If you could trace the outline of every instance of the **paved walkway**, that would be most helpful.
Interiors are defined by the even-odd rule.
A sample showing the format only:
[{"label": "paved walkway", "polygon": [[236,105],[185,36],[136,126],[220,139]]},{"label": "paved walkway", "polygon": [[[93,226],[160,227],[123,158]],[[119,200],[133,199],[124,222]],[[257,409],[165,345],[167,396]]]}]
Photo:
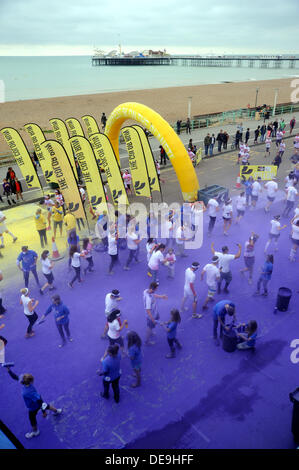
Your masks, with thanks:
[{"label": "paved walkway", "polygon": [[[208,132],[211,134],[214,133],[216,138],[221,128],[230,135],[230,139],[228,143],[228,149],[219,154],[217,151],[217,143],[214,148],[214,157],[221,156],[232,153],[231,144],[234,139],[237,127],[237,123],[232,124],[227,124],[222,126],[218,126],[194,130],[191,135],[181,132],[180,137],[184,145],[187,147],[190,138],[192,138],[194,144],[196,144],[198,148],[203,146],[203,140]],[[24,191],[23,195],[25,203],[39,201],[43,196],[43,192],[40,190],[28,190],[24,182]],[[243,123],[244,133],[244,137],[247,128],[249,127],[251,131],[251,136],[248,144],[253,148],[254,131],[258,125],[262,125],[263,121],[245,120],[238,120]],[[120,150],[121,168],[128,168],[128,157],[125,144],[120,144]],[[150,137],[149,141],[155,158],[160,162],[160,157],[159,142],[154,137]],[[297,123],[293,133],[294,136],[299,130],[299,113],[294,113],[292,114],[284,114],[282,115],[286,123],[288,124],[291,118],[295,115]],[[0,167],[0,181],[6,176],[7,168],[6,166],[4,167]],[[23,183],[23,179],[18,166],[14,163],[13,167],[18,177]],[[45,181],[41,169],[38,167],[38,173],[40,177],[42,185],[45,185]],[[173,167],[168,160],[166,166],[162,165],[161,167],[162,171]],[[289,125],[287,125],[286,132],[287,143],[291,140],[289,137]],[[8,204],[4,204],[0,203],[0,210],[9,208]],[[255,149],[264,148],[264,143],[260,144],[254,146]],[[45,188],[45,193],[52,192],[46,188]],[[288,147],[291,148],[291,144],[288,143]],[[278,120],[281,116],[277,116]],[[206,157],[209,159],[212,157]]]}]

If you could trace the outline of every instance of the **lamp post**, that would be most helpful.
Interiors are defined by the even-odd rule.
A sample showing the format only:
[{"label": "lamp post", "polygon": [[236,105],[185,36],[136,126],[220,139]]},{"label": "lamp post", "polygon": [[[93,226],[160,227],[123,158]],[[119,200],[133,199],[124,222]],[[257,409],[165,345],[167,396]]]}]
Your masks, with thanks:
[{"label": "lamp post", "polygon": [[255,108],[256,110],[258,97],[259,88],[256,88],[256,95],[255,104]]},{"label": "lamp post", "polygon": [[188,97],[188,117],[191,121],[191,108],[192,100],[192,96],[190,97]]},{"label": "lamp post", "polygon": [[278,94],[278,90],[280,89],[276,88],[275,89],[274,103],[273,108],[272,115],[274,118],[275,114],[277,101]]}]

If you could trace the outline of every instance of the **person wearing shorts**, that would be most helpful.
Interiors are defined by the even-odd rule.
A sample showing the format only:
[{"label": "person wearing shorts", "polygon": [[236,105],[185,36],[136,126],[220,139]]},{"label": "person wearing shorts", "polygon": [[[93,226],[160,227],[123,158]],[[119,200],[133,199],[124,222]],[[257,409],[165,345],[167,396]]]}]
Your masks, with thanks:
[{"label": "person wearing shorts", "polygon": [[184,309],[186,312],[189,308],[185,306],[185,303],[187,299],[191,299],[193,300],[192,305],[193,311],[192,318],[201,318],[202,316],[201,314],[197,314],[196,312],[197,306],[197,296],[194,285],[195,284],[196,274],[195,274],[199,267],[199,263],[197,262],[193,262],[191,266],[185,270],[185,274],[184,295],[182,300],[181,309],[181,313]]},{"label": "person wearing shorts", "polygon": [[152,336],[154,335],[153,331],[156,325],[157,321],[160,317],[158,312],[156,299],[168,299],[167,295],[159,295],[155,293],[158,287],[158,283],[152,282],[149,287],[149,288],[144,290],[143,295],[144,307],[146,312],[147,328],[146,336],[145,345],[150,346],[148,345],[153,345],[156,343],[152,340]]},{"label": "person wearing shorts", "polygon": [[214,297],[217,291],[217,285],[220,280],[220,271],[218,267],[219,259],[219,257],[215,255],[212,259],[211,263],[206,264],[203,269],[201,273],[201,280],[203,280],[205,272],[207,277],[206,280],[208,287],[208,293],[205,302],[202,307],[202,311],[208,309],[208,303],[214,301]]},{"label": "person wearing shorts", "polygon": [[258,200],[259,194],[261,191],[262,193],[262,188],[260,183],[261,179],[261,177],[258,177],[258,180],[253,182],[252,185],[251,198],[251,202],[252,208],[255,208]]},{"label": "person wearing shorts", "polygon": [[232,217],[233,211],[231,203],[233,201],[230,199],[228,199],[225,203],[223,207],[223,216],[224,226],[223,231],[224,229],[224,235],[228,236],[228,231],[232,223]]},{"label": "person wearing shorts", "polygon": [[211,250],[214,256],[217,256],[219,259],[220,279],[218,283],[218,294],[222,293],[221,292],[221,286],[223,279],[225,282],[224,292],[228,294],[228,286],[232,279],[232,274],[230,268],[230,263],[232,260],[240,258],[241,254],[241,246],[242,245],[238,244],[239,249],[236,255],[227,253],[229,250],[227,246],[222,246],[222,252],[215,251],[214,246],[214,241],[211,245]]},{"label": "person wearing shorts", "polygon": [[268,203],[264,208],[265,212],[269,212],[269,209],[273,202],[274,202],[276,193],[278,190],[278,185],[276,181],[276,178],[271,179],[273,180],[267,182],[264,186],[267,191],[267,195]]},{"label": "person wearing shorts", "polygon": [[278,240],[280,236],[280,231],[285,228],[286,228],[286,225],[285,225],[281,227],[280,220],[280,215],[276,215],[278,216],[274,216],[272,220],[270,221],[271,227],[269,234],[269,238],[265,246],[264,253],[266,254],[269,247],[272,242],[273,240],[274,242],[275,247],[274,251],[278,251]]},{"label": "person wearing shorts", "polygon": [[237,213],[236,224],[240,224],[239,223],[241,219],[244,215],[245,214],[246,200],[245,193],[244,191],[240,193],[236,200],[236,205]]},{"label": "person wearing shorts", "polygon": [[252,285],[252,277],[253,269],[255,261],[255,255],[254,250],[256,241],[258,240],[259,236],[253,232],[252,232],[250,238],[249,236],[249,240],[245,242],[244,258],[245,268],[241,269],[240,272],[242,275],[246,272],[248,271],[249,272],[249,276],[248,283]]},{"label": "person wearing shorts", "polygon": [[271,137],[267,137],[265,141],[266,145],[265,153],[265,157],[267,157],[267,153],[270,157],[270,149],[272,140]]},{"label": "person wearing shorts", "polygon": [[286,191],[287,195],[286,200],[286,206],[282,215],[286,217],[289,215],[290,211],[294,208],[296,196],[298,195],[298,193],[297,189],[293,186],[289,186]]},{"label": "person wearing shorts", "polygon": [[49,256],[49,251],[45,249],[41,255],[41,257],[42,271],[46,279],[46,283],[41,287],[40,291],[41,295],[45,289],[49,286],[49,290],[51,291],[55,289],[53,285],[54,277],[52,272],[53,266],[54,268],[54,263],[50,261]]}]

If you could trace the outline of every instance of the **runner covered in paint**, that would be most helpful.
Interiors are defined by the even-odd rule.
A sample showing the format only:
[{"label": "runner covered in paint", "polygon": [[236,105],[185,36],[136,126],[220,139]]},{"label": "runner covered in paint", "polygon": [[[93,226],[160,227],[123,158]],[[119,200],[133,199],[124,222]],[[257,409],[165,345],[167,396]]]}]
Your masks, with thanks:
[{"label": "runner covered in paint", "polygon": [[181,306],[181,311],[188,311],[188,307],[184,306],[187,299],[193,299],[192,306],[192,312],[193,310],[192,318],[201,318],[202,315],[196,313],[197,305],[197,295],[195,289],[195,284],[196,274],[195,274],[199,267],[199,262],[193,262],[191,266],[185,270],[185,276],[184,293]]},{"label": "runner covered in paint", "polygon": [[219,261],[219,257],[216,255],[214,255],[211,261],[211,263],[206,264],[203,269],[201,273],[201,280],[203,280],[205,272],[206,274],[206,280],[208,288],[208,293],[205,302],[202,307],[202,311],[208,308],[208,303],[214,301],[214,295],[216,295],[218,282],[220,281],[220,271],[218,267]]}]

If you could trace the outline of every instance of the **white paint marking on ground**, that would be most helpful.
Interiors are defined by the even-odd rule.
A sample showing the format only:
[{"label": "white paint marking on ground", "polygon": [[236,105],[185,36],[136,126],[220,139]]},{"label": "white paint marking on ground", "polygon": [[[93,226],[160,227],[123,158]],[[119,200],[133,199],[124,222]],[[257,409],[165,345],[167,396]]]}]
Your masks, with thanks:
[{"label": "white paint marking on ground", "polygon": [[136,398],[136,394],[128,388],[125,386],[120,386],[120,388],[124,390],[133,395],[135,395]]},{"label": "white paint marking on ground", "polygon": [[[201,437],[208,443],[212,442],[211,441],[205,434],[194,425],[188,421],[186,420],[187,422],[193,430],[195,430],[197,434]],[[182,419],[184,417],[178,412],[180,411],[176,410],[177,413],[180,418]]]},{"label": "white paint marking on ground", "polygon": [[121,442],[123,445],[126,445],[126,443],[119,434],[118,434],[114,431],[112,431],[112,434],[116,436]]}]

